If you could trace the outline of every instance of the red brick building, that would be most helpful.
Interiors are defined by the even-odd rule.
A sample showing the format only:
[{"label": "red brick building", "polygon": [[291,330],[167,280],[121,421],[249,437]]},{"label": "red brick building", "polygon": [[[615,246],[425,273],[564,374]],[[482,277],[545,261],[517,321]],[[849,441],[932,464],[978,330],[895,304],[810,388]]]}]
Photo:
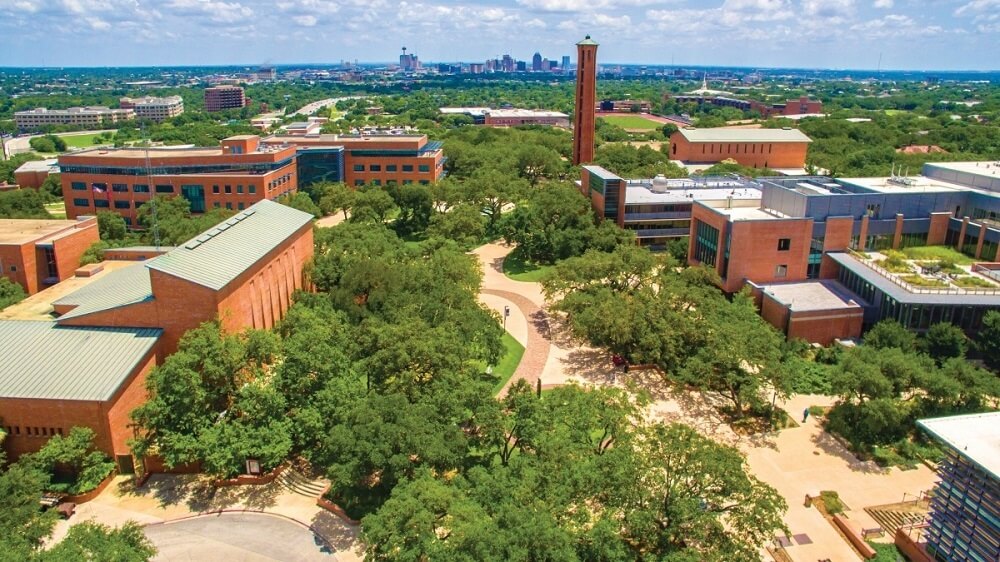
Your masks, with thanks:
[{"label": "red brick building", "polygon": [[444,157],[441,141],[429,141],[427,135],[351,135],[322,134],[318,135],[275,135],[261,139],[262,146],[285,149],[290,147],[296,150],[300,184],[307,185],[316,181],[341,181],[352,187],[369,183],[380,185],[419,183],[424,184],[434,183],[444,176]]},{"label": "red brick building", "polygon": [[0,274],[21,285],[29,295],[33,294],[49,286],[73,276],[80,263],[81,256],[91,245],[100,239],[96,217],[81,217],[81,220],[54,220],[0,219]]},{"label": "red brick building", "polygon": [[209,112],[214,112],[229,109],[235,109],[242,108],[248,105],[243,88],[235,85],[221,85],[212,87],[206,88],[204,92],[204,98],[205,110]]},{"label": "red brick building", "polygon": [[670,139],[670,158],[687,163],[714,163],[729,159],[734,160],[744,166],[756,168],[804,168],[810,138],[797,129],[763,129],[717,128],[707,129],[685,128],[674,132]]},{"label": "red brick building", "polygon": [[124,217],[130,226],[136,225],[137,210],[154,195],[183,196],[189,201],[192,213],[200,213],[215,208],[242,210],[261,200],[276,198],[297,191],[297,181],[294,147],[261,146],[259,136],[243,135],[224,139],[217,148],[151,148],[93,149],[59,156],[61,179],[67,216],[71,218],[104,210],[113,211]]},{"label": "red brick building", "polygon": [[596,115],[596,75],[597,71],[596,56],[598,44],[587,35],[585,39],[577,44],[578,49],[573,142],[572,165],[588,164],[594,160]]},{"label": "red brick building", "polygon": [[51,435],[66,434],[74,425],[94,429],[99,449],[116,458],[123,473],[132,470],[132,458],[126,442],[132,435],[128,413],[146,400],[145,378],[150,370],[176,349],[183,332],[217,318],[226,332],[237,332],[248,328],[271,329],[289,309],[293,292],[304,288],[303,269],[313,253],[312,216],[278,203],[263,200],[182,245],[135,265],[98,274],[92,282],[53,303],[56,322],[24,320],[0,321],[0,416],[8,436],[4,446],[12,456],[39,449]]},{"label": "red brick building", "polygon": [[5,320],[0,323],[0,385],[0,423],[7,435],[2,445],[11,459],[39,449],[54,435],[67,435],[73,426],[87,427],[95,431],[95,447],[115,458],[123,472],[129,472],[133,458],[126,442],[133,436],[128,414],[146,399],[145,380],[148,373],[163,356],[159,344],[161,331],[157,329],[62,327],[52,322]]}]

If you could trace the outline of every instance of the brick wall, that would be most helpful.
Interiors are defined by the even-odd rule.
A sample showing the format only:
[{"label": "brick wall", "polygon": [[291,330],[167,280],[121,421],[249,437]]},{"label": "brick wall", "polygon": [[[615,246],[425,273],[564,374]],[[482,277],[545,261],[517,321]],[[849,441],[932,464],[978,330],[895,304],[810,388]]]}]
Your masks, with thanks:
[{"label": "brick wall", "polygon": [[72,427],[77,426],[89,427],[95,431],[95,446],[106,453],[112,451],[112,439],[102,409],[102,403],[95,401],[48,400],[38,400],[11,398],[0,398],[0,409],[3,427],[11,429],[3,445],[8,455],[8,460],[14,460],[23,454],[39,450],[47,441],[53,430],[60,429],[63,435],[67,435]]},{"label": "brick wall", "polygon": [[808,146],[808,142],[756,143],[696,143],[688,141],[680,132],[675,132],[670,139],[670,155],[671,159],[689,162],[709,163],[732,159],[744,166],[759,168],[804,168]]},{"label": "brick wall", "polygon": [[847,308],[838,310],[792,312],[787,335],[789,339],[802,339],[811,343],[817,343],[824,346],[830,345],[836,339],[857,338],[861,336],[863,320],[863,311],[858,308]]},{"label": "brick wall", "polygon": [[[810,243],[812,236],[812,219],[776,219],[775,220],[737,221],[730,224],[732,228],[728,274],[724,280],[724,290],[728,292],[738,291],[742,287],[744,278],[759,283],[805,280],[806,276]],[[789,239],[790,245],[788,250],[778,250],[779,239]],[[777,266],[786,265],[785,276],[778,276]],[[720,250],[724,245],[724,238],[720,235]]]},{"label": "brick wall", "polygon": [[107,432],[110,436],[111,444],[111,450],[104,451],[111,455],[128,455],[132,453],[126,442],[134,436],[130,414],[133,410],[145,402],[148,395],[146,389],[146,380],[149,373],[161,359],[158,346],[154,346],[123,383],[111,400],[102,404]]}]

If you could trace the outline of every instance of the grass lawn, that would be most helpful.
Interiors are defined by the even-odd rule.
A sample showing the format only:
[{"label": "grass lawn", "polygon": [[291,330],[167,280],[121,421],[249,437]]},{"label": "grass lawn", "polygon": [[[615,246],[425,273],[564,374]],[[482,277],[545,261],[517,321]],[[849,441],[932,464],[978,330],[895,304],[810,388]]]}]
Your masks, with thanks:
[{"label": "grass lawn", "polygon": [[59,135],[66,142],[67,147],[82,148],[93,146],[100,143],[96,140],[100,133],[94,133],[96,134],[76,135]]},{"label": "grass lawn", "polygon": [[423,242],[427,240],[427,236],[424,234],[409,234],[401,237],[405,246],[411,248],[419,246]]},{"label": "grass lawn", "polygon": [[493,370],[493,375],[500,377],[493,389],[494,394],[498,393],[508,381],[516,369],[520,362],[525,349],[521,344],[508,333],[504,333],[502,340],[505,348],[505,353]]},{"label": "grass lawn", "polygon": [[893,116],[902,114],[907,112],[904,110],[891,109],[887,109],[883,111],[886,115]]},{"label": "grass lawn", "polygon": [[57,202],[45,204],[45,208],[48,213],[55,219],[65,219],[66,217],[65,203],[62,201]]},{"label": "grass lawn", "polygon": [[541,265],[535,264],[524,260],[520,255],[519,251],[516,249],[503,260],[503,271],[506,276],[516,281],[529,282],[538,282],[553,266]]},{"label": "grass lawn", "polygon": [[662,128],[662,124],[637,115],[617,115],[613,116],[604,116],[598,117],[612,124],[627,129],[637,129],[652,130]]},{"label": "grass lawn", "polygon": [[975,260],[948,246],[919,246],[917,247],[909,247],[902,250],[908,259],[919,260],[942,260],[951,262],[957,265],[971,265]]}]

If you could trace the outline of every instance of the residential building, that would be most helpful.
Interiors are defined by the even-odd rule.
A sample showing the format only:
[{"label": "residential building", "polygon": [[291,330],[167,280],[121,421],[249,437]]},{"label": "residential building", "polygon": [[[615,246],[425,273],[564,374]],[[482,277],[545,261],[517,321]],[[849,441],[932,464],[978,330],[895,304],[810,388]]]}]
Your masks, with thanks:
[{"label": "residential building", "polygon": [[87,107],[73,107],[66,109],[53,109],[39,108],[15,112],[14,117],[17,128],[22,131],[31,131],[40,129],[48,126],[61,125],[96,128],[128,120],[134,119],[136,115],[135,111],[131,109],[113,109],[102,106],[89,106]]},{"label": "residential building", "polygon": [[214,208],[241,210],[265,199],[273,199],[297,191],[295,148],[261,144],[259,136],[244,135],[225,138],[217,148],[139,148],[95,149],[60,155],[59,161],[64,199],[68,218],[73,218],[103,210],[110,210],[122,215],[130,226],[136,226],[137,212],[153,195],[182,196],[188,200],[192,212],[201,213]]},{"label": "residential building", "polygon": [[444,159],[441,141],[429,141],[426,135],[404,135],[400,134],[372,135],[351,135],[322,134],[318,135],[275,135],[264,138],[261,142],[262,146],[284,149],[291,148],[296,152],[297,175],[299,184],[304,186],[319,181],[341,181],[353,187],[371,183],[377,185],[386,185],[416,183],[425,184],[436,182],[444,176]]},{"label": "residential building", "polygon": [[[990,162],[926,163],[922,176],[877,178],[756,178],[761,195],[760,203],[751,207],[695,201],[692,207],[688,262],[712,267],[721,276],[723,290],[734,293],[747,285],[762,300],[771,292],[772,308],[782,303],[786,312],[765,315],[781,329],[788,329],[786,319],[812,305],[790,301],[776,285],[820,280],[845,302],[838,313],[825,309],[827,318],[840,318],[827,323],[827,333],[809,335],[810,341],[827,342],[833,337],[856,337],[873,324],[890,317],[912,330],[922,332],[937,322],[950,322],[971,334],[980,329],[984,313],[1000,309],[1000,265],[995,265],[1000,239],[1000,165]],[[869,252],[939,245],[953,248],[982,263],[946,274],[927,263],[906,274],[889,272]],[[821,298],[825,307],[834,302],[828,296],[799,293],[806,298]],[[863,313],[860,327],[854,320],[859,305]]]},{"label": "residential building", "polygon": [[927,527],[923,536],[926,542],[922,549],[935,561],[994,562],[1000,559],[1000,411],[930,419],[918,420],[917,425],[937,441],[945,451],[945,459],[937,464],[937,473],[941,479],[930,496],[930,512]]},{"label": "residential building", "polygon": [[235,85],[221,85],[205,88],[204,97],[205,110],[209,112],[214,112],[229,109],[235,109],[242,108],[248,105],[243,88]]},{"label": "residential building", "polygon": [[183,99],[179,96],[155,97],[149,96],[138,98],[134,98],[124,97],[120,99],[120,107],[123,109],[130,109],[134,110],[137,118],[160,122],[182,114],[184,111]]},{"label": "residential building", "polygon": [[592,162],[594,157],[595,126],[596,114],[595,108],[596,98],[596,75],[597,71],[596,56],[598,44],[587,35],[583,41],[577,43],[578,50],[575,105],[572,165],[578,165]]},{"label": "residential building", "polygon": [[31,295],[47,287],[73,276],[83,254],[90,246],[100,240],[96,217],[86,216],[76,220],[0,219],[0,275],[22,286],[27,294]]},{"label": "residential building", "polygon": [[776,129],[712,128],[708,129],[684,128],[672,133],[670,140],[670,157],[685,164],[706,163],[715,163],[730,159],[744,166],[758,168],[785,169],[800,169],[804,168],[810,138],[797,129],[786,128]]},{"label": "residential building", "polygon": [[[146,400],[145,378],[151,369],[176,350],[183,333],[207,321],[218,320],[224,332],[272,328],[288,311],[294,291],[306,288],[302,273],[313,252],[312,215],[265,199],[173,249],[137,263],[100,272],[79,289],[50,303],[57,320],[0,320],[0,410],[8,436],[3,445],[12,457],[39,449],[52,435],[66,435],[73,426],[86,426],[95,431],[97,449],[115,457],[120,473],[142,472],[142,459],[133,459],[126,442],[134,435],[128,413]],[[144,254],[154,255],[155,248]]]}]

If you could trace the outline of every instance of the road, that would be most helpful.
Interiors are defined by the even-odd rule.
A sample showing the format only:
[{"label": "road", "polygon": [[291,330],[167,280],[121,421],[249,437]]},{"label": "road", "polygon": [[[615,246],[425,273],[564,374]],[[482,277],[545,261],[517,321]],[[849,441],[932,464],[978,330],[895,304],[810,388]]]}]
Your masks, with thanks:
[{"label": "road", "polygon": [[340,101],[355,99],[362,99],[364,96],[347,96],[349,97],[330,98],[310,103],[290,115],[295,116],[299,115],[306,116],[312,115],[322,108],[334,105]]},{"label": "road", "polygon": [[336,562],[337,558],[309,529],[288,519],[270,515],[249,513],[224,513],[174,522],[147,526],[144,530],[147,536],[158,549],[155,561],[221,560],[265,562],[272,561],[317,561]]},{"label": "road", "polygon": [[[5,141],[6,149],[6,154],[10,156],[31,151],[30,139],[45,135],[41,134],[35,134],[35,135],[15,137]],[[116,132],[116,129],[104,130],[81,131],[66,133],[59,133],[58,136],[75,136],[97,134],[104,132]]]}]

